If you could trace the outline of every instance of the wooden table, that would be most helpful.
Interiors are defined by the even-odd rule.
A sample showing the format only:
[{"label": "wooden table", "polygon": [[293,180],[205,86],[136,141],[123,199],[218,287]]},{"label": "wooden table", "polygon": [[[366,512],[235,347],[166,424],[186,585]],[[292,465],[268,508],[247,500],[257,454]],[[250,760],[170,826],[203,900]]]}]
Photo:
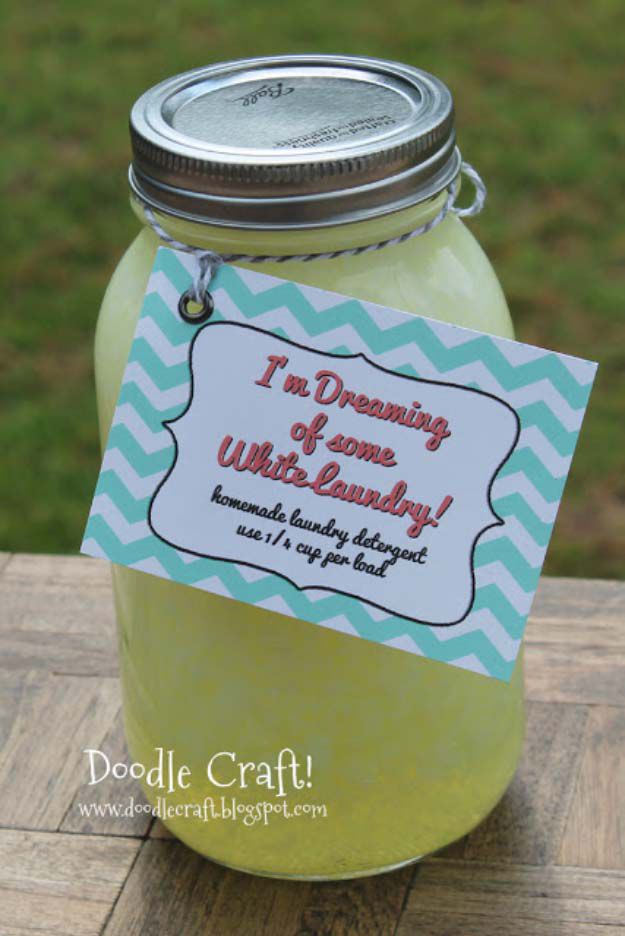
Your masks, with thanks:
[{"label": "wooden table", "polygon": [[625,936],[625,582],[545,579],[540,586],[527,636],[528,729],[525,758],[502,804],[472,835],[433,858],[398,872],[352,882],[326,883],[277,882],[228,871],[201,858],[171,838],[151,817],[81,819],[76,803],[141,796],[133,781],[88,788],[83,747],[99,747],[124,760],[109,572],[106,563],[84,558],[0,554],[0,936],[71,934],[187,936],[282,936],[376,934],[403,936]]}]

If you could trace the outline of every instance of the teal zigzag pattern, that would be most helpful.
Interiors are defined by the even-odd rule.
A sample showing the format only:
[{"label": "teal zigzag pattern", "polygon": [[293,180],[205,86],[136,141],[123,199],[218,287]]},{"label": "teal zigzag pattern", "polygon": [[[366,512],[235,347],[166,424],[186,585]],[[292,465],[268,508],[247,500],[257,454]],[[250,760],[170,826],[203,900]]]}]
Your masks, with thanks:
[{"label": "teal zigzag pattern", "polygon": [[[315,600],[276,575],[247,576],[235,564],[185,556],[152,537],[145,521],[152,491],[172,462],[173,444],[162,423],[177,416],[186,405],[189,374],[186,353],[190,326],[182,322],[156,286],[166,284],[178,295],[189,283],[188,259],[163,248],[158,252],[120,395],[84,543],[85,552],[106,556],[123,565],[153,569],[156,561],[165,577],[277,610],[321,625],[346,627],[359,636],[377,642],[414,641],[415,651],[440,661],[466,666],[502,679],[510,677],[564,483],[562,458],[570,462],[593,378],[590,365],[582,379],[555,354],[547,352],[515,366],[493,337],[467,332],[467,340],[447,348],[437,333],[439,326],[419,317],[389,316],[382,329],[357,300],[337,297],[337,303],[318,311],[311,300],[312,290],[268,277],[248,283],[256,275],[224,266],[214,285],[219,311],[219,296],[227,297],[229,309],[236,309],[239,321],[252,321],[286,337],[317,339],[316,346],[340,354],[358,353],[363,348],[383,362],[385,354],[405,348],[407,361],[394,369],[409,375],[452,380],[455,369],[476,366],[473,385],[480,387],[480,373],[486,371],[509,401],[539,381],[550,388],[551,397],[523,402],[517,409],[523,429],[518,447],[498,475],[492,490],[493,509],[505,523],[483,534],[474,553],[476,592],[471,614],[461,626],[442,630],[375,612],[365,603],[330,593]],[[540,433],[554,453],[553,465],[524,436],[529,428]],[[563,410],[579,419],[572,429],[558,414]],[[340,345],[332,346],[332,334],[341,329]],[[345,334],[353,334],[353,341],[346,345]]]}]

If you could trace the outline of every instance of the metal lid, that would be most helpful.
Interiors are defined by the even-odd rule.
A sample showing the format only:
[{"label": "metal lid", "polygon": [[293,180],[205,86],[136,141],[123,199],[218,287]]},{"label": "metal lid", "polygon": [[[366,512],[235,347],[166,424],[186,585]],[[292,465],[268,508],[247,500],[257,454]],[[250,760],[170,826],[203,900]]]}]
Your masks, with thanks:
[{"label": "metal lid", "polygon": [[153,87],[139,98],[131,110],[130,125],[133,154],[129,180],[134,193],[154,208],[176,216],[220,225],[260,228],[312,227],[366,219],[424,201],[445,189],[460,171],[460,155],[455,145],[453,102],[448,88],[434,76],[404,64],[370,58],[322,55],[295,55],[224,62],[177,75]]}]

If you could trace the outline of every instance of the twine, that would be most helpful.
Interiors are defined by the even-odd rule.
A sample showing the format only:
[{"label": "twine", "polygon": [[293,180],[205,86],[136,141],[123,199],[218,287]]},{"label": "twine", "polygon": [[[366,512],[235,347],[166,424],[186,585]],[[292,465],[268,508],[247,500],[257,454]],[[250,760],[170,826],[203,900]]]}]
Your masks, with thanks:
[{"label": "twine", "polygon": [[162,242],[174,249],[191,254],[197,260],[197,271],[192,285],[187,292],[188,296],[198,303],[203,304],[208,293],[210,284],[219,267],[224,263],[234,262],[257,263],[281,263],[291,261],[307,262],[323,259],[333,259],[343,256],[355,256],[399,244],[416,237],[426,234],[438,226],[450,212],[461,218],[474,216],[480,213],[485,203],[487,191],[484,182],[476,170],[468,162],[462,162],[460,173],[474,185],[474,199],[468,207],[460,208],[455,205],[460,186],[457,178],[448,187],[446,200],[434,217],[420,226],[401,235],[371,244],[353,248],[340,249],[335,251],[303,254],[275,255],[221,254],[215,251],[190,245],[179,241],[168,235],[157,220],[151,208],[142,202],[143,213],[147,222]]}]

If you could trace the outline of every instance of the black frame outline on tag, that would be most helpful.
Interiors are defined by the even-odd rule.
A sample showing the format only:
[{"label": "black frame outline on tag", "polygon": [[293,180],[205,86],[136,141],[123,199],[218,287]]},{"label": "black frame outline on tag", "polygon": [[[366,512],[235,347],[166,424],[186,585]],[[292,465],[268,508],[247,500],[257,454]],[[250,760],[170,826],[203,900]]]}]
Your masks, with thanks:
[{"label": "black frame outline on tag", "polygon": [[[246,566],[282,578],[299,591],[320,590],[347,597],[362,602],[398,618],[429,627],[450,627],[462,623],[471,612],[475,599],[475,578],[474,555],[478,540],[488,530],[505,524],[505,520],[496,513],[491,502],[492,487],[499,472],[515,450],[521,433],[521,423],[518,413],[507,401],[492,393],[452,382],[413,377],[384,367],[372,361],[364,353],[342,354],[318,350],[249,324],[222,320],[206,323],[198,327],[189,344],[188,358],[189,374],[189,398],[183,411],[173,419],[161,422],[162,426],[171,434],[174,445],[174,457],[170,467],[155,489],[151,497],[147,513],[147,523],[153,535],[167,546],[196,557]],[[160,490],[172,474],[178,459],[178,443],[174,432],[170,429],[170,425],[183,418],[193,404],[195,384],[192,361],[194,345],[200,334],[206,329],[226,326],[245,329],[268,336],[277,341],[323,357],[341,360],[360,358],[378,371],[419,384],[428,384],[459,389],[495,400],[508,409],[514,417],[516,426],[515,438],[507,453],[495,469],[487,488],[487,503],[495,521],[480,529],[472,542],[469,554],[471,585],[471,597],[467,608],[463,615],[455,621],[435,623],[409,617],[361,596],[325,585],[310,585],[300,586],[286,575],[265,566],[242,560],[202,553],[180,546],[166,539],[157,532],[152,523],[152,510],[154,501]]]}]

